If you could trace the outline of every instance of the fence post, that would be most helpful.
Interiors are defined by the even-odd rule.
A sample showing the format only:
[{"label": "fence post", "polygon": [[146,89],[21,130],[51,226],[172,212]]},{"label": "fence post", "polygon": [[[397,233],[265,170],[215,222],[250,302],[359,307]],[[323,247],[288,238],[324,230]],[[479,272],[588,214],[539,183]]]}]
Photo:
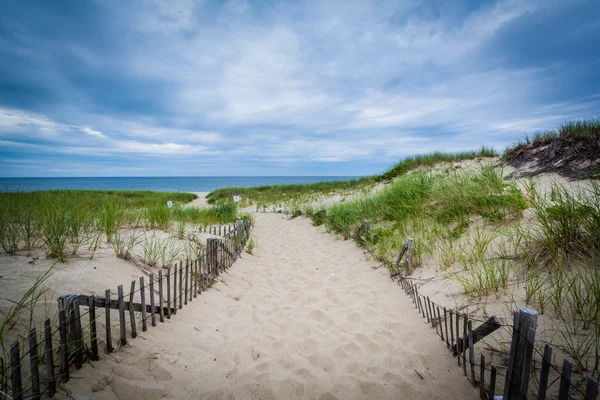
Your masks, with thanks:
[{"label": "fence post", "polygon": [[31,382],[32,394],[30,399],[39,400],[40,398],[40,381],[39,370],[38,353],[37,332],[35,327],[28,332],[29,355],[30,361]]},{"label": "fence post", "polygon": [[409,276],[412,272],[413,260],[413,238],[408,238],[407,247],[407,255],[406,255],[408,270],[408,274]]},{"label": "fence post", "polygon": [[209,238],[207,240],[207,244],[206,248],[207,252],[207,257],[208,275],[209,283],[212,283],[212,281],[218,274],[218,268],[217,270],[218,262],[218,245],[219,239]]},{"label": "fence post", "polygon": [[527,307],[521,307],[515,314],[515,319],[513,329],[513,334],[506,376],[503,398],[505,400],[525,399],[526,397],[530,370],[533,352],[533,347],[537,325],[538,315],[537,311]]},{"label": "fence post", "polygon": [[10,351],[11,378],[13,399],[18,400],[23,400],[23,391],[21,377],[21,360],[19,347],[19,343],[20,342],[16,341],[11,344]]}]

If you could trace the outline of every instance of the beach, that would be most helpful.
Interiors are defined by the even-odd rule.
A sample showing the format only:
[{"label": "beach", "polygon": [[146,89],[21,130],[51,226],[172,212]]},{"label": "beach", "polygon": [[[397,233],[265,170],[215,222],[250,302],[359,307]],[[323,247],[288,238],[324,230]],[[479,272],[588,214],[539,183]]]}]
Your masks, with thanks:
[{"label": "beach", "polygon": [[386,270],[367,258],[355,244],[325,233],[303,217],[291,220],[280,214],[255,214],[256,221],[252,239],[257,243],[254,255],[245,253],[214,286],[169,320],[143,332],[118,351],[71,374],[71,379],[57,398],[134,399],[185,398],[270,399],[274,398],[345,399],[375,398],[392,399],[476,398],[477,392],[462,377],[452,358],[446,354],[446,347],[419,316],[409,299],[390,279]]}]

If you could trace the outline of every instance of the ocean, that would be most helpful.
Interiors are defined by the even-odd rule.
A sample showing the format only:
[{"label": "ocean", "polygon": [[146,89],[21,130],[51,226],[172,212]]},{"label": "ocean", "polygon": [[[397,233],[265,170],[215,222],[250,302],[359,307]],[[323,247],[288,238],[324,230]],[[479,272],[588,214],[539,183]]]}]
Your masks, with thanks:
[{"label": "ocean", "polygon": [[249,176],[247,177],[77,177],[67,178],[63,177],[49,178],[0,178],[0,190],[12,192],[19,191],[54,190],[58,189],[81,190],[140,190],[180,192],[201,192],[210,191],[224,187],[248,187],[281,184],[294,184],[313,183],[323,181],[345,180],[359,178],[358,176]]}]

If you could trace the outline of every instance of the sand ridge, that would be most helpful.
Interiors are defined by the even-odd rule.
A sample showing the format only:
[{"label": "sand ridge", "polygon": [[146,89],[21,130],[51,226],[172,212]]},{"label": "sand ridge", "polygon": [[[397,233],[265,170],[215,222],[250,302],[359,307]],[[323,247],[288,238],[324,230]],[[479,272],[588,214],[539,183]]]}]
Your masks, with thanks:
[{"label": "sand ridge", "polygon": [[[112,354],[73,373],[65,388],[70,395],[101,399],[157,399],[161,398],[256,399],[360,399],[365,398],[392,399],[476,398],[477,392],[466,380],[441,341],[418,315],[408,297],[391,281],[384,269],[373,269],[374,264],[351,242],[342,240],[318,230],[305,218],[290,219],[280,214],[256,214],[256,224],[253,235],[257,245],[254,255],[244,254],[213,288],[199,297],[170,320],[142,332],[119,352]],[[68,398],[63,391],[58,398]]]}]

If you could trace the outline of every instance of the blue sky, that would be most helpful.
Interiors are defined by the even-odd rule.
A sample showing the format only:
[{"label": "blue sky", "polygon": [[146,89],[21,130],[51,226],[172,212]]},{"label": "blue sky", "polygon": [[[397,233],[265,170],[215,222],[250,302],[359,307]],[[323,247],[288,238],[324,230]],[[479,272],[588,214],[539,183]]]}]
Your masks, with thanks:
[{"label": "blue sky", "polygon": [[379,173],[403,157],[436,150],[459,151],[487,145],[500,150],[526,134],[556,126],[568,119],[600,116],[600,1],[401,1],[127,1],[109,0],[87,1],[0,1],[0,176],[159,176],[278,175],[358,175]]}]

